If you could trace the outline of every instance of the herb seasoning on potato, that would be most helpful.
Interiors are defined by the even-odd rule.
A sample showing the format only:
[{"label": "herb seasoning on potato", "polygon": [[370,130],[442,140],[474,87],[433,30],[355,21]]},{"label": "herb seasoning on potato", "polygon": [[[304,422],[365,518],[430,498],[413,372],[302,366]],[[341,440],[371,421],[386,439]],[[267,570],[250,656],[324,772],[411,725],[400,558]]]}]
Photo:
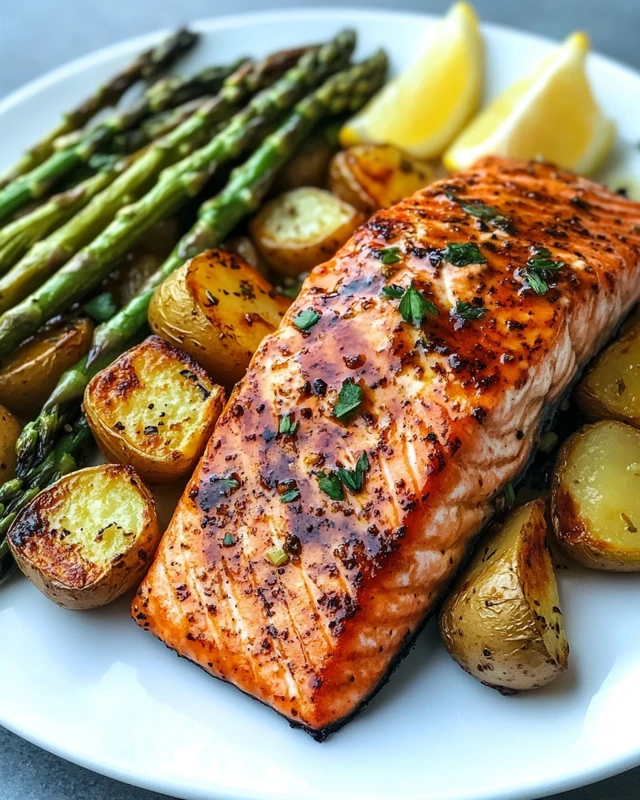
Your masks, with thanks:
[{"label": "herb seasoning on potato", "polygon": [[112,364],[93,378],[85,391],[84,406],[89,424],[101,449],[109,459],[134,466],[141,476],[151,483],[166,482],[180,479],[189,474],[202,454],[224,404],[224,390],[213,382],[202,367],[191,357],[156,336],[152,336],[121,356]]}]

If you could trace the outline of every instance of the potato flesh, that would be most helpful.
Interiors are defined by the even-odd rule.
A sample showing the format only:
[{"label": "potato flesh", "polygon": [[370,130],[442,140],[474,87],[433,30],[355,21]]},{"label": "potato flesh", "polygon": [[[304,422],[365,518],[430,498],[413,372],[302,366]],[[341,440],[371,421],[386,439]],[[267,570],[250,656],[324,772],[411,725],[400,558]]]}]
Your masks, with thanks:
[{"label": "potato flesh", "polygon": [[118,427],[123,436],[141,450],[153,450],[158,456],[169,455],[173,452],[188,449],[190,442],[207,423],[208,409],[207,400],[212,391],[219,390],[209,379],[194,374],[193,370],[185,369],[185,364],[157,352],[149,353],[143,349],[137,351],[132,364],[139,382],[128,394],[116,397],[113,406],[105,416],[105,423]]},{"label": "potato flesh", "polygon": [[277,214],[268,215],[264,221],[264,233],[271,237],[294,244],[316,239],[330,230],[343,226],[354,214],[351,208],[332,195],[321,190],[310,191],[305,189],[300,189],[283,196]]},{"label": "potato flesh", "polygon": [[640,427],[640,326],[633,329],[606,349],[579,387],[577,396],[581,407],[591,420],[604,419],[618,419]]},{"label": "potato flesh", "polygon": [[134,485],[99,472],[93,475],[89,481],[85,477],[79,486],[70,480],[58,503],[50,508],[48,515],[49,527],[63,537],[65,548],[79,547],[86,558],[101,572],[110,565],[114,557],[128,548],[135,537],[145,510],[144,500]]},{"label": "potato flesh", "polygon": [[588,427],[583,435],[575,437],[568,460],[561,479],[569,489],[577,515],[586,523],[589,537],[613,548],[636,554],[640,561],[640,432],[620,422],[605,422]]},{"label": "potato flesh", "polygon": [[355,208],[327,191],[312,187],[305,187],[286,192],[268,203],[251,222],[251,230],[256,243],[264,257],[275,270],[282,275],[295,276],[333,257],[339,248],[347,241],[364,218]]}]

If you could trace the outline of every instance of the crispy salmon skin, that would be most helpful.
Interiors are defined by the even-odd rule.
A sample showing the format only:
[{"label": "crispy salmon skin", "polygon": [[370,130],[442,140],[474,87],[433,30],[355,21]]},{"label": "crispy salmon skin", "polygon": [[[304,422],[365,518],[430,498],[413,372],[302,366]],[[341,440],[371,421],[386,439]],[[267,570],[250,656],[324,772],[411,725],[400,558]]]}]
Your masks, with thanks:
[{"label": "crispy salmon skin", "polygon": [[460,563],[471,541],[493,512],[495,496],[522,470],[534,447],[544,409],[557,400],[640,295],[640,206],[595,184],[545,165],[490,158],[373,216],[332,260],[314,269],[278,330],[263,341],[244,379],[235,390],[175,514],[150,571],[133,602],[133,617],[177,652],[267,704],[320,738],[343,723],[372,695],[417,632]]}]

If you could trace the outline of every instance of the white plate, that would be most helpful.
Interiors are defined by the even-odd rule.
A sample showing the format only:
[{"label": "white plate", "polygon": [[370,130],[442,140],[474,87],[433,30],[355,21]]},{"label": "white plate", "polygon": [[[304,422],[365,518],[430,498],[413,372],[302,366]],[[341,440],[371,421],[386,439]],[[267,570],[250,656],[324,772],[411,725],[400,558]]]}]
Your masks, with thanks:
[{"label": "white plate", "polygon": [[[175,656],[129,620],[125,601],[98,612],[72,613],[55,607],[25,580],[16,580],[0,591],[0,723],[22,736],[66,758],[121,780],[184,798],[272,798],[276,800],[380,800],[384,798],[470,800],[528,799],[594,781],[640,763],[640,580],[633,576],[612,576],[573,569],[559,574],[572,657],[569,673],[547,689],[509,699],[481,686],[457,667],[442,650],[432,624],[381,694],[352,722],[321,746],[268,709]],[[272,13],[202,22],[203,42],[188,67],[325,38],[346,24],[358,29],[360,54],[384,44],[396,70],[407,64],[429,17],[357,10]],[[39,131],[44,132],[64,109],[158,36],[130,41],[74,63],[26,87],[0,104],[3,145],[0,156],[8,165]],[[631,146],[640,139],[640,75],[595,55],[589,64],[595,88],[608,114],[617,120],[622,141],[613,170],[640,176],[640,154]],[[551,42],[487,24],[488,95],[493,95],[529,69],[551,46]]]}]

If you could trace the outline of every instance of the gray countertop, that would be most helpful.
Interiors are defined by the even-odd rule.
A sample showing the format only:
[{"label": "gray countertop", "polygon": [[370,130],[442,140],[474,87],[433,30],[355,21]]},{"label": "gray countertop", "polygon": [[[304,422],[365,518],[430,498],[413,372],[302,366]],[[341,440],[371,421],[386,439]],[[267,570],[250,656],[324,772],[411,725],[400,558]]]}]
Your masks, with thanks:
[{"label": "gray countertop", "polygon": [[[315,4],[311,2],[264,2],[260,0],[236,0],[232,4],[218,0],[35,0],[0,0],[0,97],[41,74],[71,59],[124,38],[187,21],[220,14]],[[576,28],[586,29],[591,35],[596,50],[640,68],[638,33],[640,29],[640,3],[635,0],[501,0],[473,0],[483,19],[522,28],[558,39]],[[160,800],[160,795],[129,787],[72,765],[29,744],[0,728],[0,799],[10,800]],[[590,787],[561,795],[564,800],[637,800],[640,795],[640,769]],[[440,12],[449,6],[451,0],[349,0],[320,3],[326,6],[356,5]]]}]

